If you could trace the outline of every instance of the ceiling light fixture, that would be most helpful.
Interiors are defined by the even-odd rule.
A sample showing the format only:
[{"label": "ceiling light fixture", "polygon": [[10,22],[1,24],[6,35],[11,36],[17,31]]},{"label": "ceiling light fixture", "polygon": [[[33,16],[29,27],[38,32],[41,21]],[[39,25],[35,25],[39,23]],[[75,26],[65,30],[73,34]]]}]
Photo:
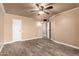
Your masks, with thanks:
[{"label": "ceiling light fixture", "polygon": [[41,15],[42,14],[44,14],[44,12],[42,11],[37,12]]}]

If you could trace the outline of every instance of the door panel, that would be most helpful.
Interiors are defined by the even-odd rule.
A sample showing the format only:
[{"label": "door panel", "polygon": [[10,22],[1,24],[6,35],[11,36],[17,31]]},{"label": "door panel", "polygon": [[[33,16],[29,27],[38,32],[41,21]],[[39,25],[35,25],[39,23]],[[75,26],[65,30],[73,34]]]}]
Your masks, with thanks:
[{"label": "door panel", "polygon": [[22,21],[18,19],[13,19],[12,29],[13,35],[13,41],[18,41],[22,39],[21,31],[22,29],[21,30],[22,26]]}]

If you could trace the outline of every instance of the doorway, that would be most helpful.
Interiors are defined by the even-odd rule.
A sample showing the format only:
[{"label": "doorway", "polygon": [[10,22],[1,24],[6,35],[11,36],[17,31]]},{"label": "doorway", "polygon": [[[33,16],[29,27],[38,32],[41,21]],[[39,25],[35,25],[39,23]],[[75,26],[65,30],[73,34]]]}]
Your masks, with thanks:
[{"label": "doorway", "polygon": [[22,20],[18,19],[13,19],[12,22],[12,40],[14,41],[18,41],[22,39],[22,31],[21,33],[22,29]]},{"label": "doorway", "polygon": [[48,37],[46,38],[51,39],[51,22],[47,21],[44,21],[42,25],[43,33],[43,37]]}]

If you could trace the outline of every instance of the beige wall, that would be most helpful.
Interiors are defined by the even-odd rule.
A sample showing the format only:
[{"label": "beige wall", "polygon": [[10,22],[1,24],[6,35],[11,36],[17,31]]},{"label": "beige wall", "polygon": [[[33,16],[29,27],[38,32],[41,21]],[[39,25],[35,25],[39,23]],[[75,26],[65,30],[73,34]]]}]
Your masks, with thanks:
[{"label": "beige wall", "polygon": [[40,39],[41,35],[40,32],[41,34],[40,29],[40,27],[37,27],[36,24],[37,20],[30,18],[20,16],[16,15],[9,14],[5,14],[4,17],[4,42],[8,42],[12,41],[12,19],[16,18],[22,20],[22,39],[27,39],[34,38],[38,38],[39,37]]},{"label": "beige wall", "polygon": [[42,37],[42,34],[41,27],[38,27],[37,24],[38,21],[34,19],[30,18],[27,18],[23,19],[23,27],[22,25],[23,29],[23,39],[38,38]]},{"label": "beige wall", "polygon": [[3,22],[4,18],[3,20],[4,16],[4,13],[2,9],[2,5],[0,3],[0,46],[2,44],[4,39],[3,34]]},{"label": "beige wall", "polygon": [[57,41],[69,44],[76,46],[78,46],[79,48],[79,7],[73,9],[72,10],[66,11],[62,13],[56,15],[52,17],[52,33],[51,31],[52,35],[52,39]]}]

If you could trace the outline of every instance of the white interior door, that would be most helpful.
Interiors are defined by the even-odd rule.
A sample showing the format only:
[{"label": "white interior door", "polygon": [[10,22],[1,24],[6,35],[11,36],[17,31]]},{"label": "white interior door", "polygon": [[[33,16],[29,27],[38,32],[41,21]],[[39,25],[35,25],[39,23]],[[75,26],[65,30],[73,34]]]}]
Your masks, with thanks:
[{"label": "white interior door", "polygon": [[42,29],[43,27],[43,37],[51,38],[50,37],[50,33],[51,35],[50,30],[50,23],[48,22],[43,22]]},{"label": "white interior door", "polygon": [[42,28],[43,32],[43,37],[47,37],[47,27],[46,22],[43,22]]},{"label": "white interior door", "polygon": [[21,30],[22,32],[22,20],[17,19],[13,19],[12,29],[13,35],[13,41],[18,41],[22,39]]},{"label": "white interior door", "polygon": [[50,32],[49,27],[50,29],[49,25],[50,27],[49,22],[47,22],[47,38],[50,38],[49,32],[50,34],[49,30]]}]

